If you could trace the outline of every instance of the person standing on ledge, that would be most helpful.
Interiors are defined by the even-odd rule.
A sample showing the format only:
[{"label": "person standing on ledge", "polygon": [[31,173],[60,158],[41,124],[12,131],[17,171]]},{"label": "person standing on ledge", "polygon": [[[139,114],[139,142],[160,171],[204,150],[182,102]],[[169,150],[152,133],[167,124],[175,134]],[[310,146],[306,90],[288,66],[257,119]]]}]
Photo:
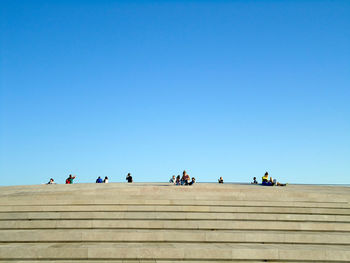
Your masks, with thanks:
[{"label": "person standing on ledge", "polygon": [[130,173],[128,173],[126,177],[126,180],[129,182],[127,183],[132,183],[133,181],[133,179]]}]

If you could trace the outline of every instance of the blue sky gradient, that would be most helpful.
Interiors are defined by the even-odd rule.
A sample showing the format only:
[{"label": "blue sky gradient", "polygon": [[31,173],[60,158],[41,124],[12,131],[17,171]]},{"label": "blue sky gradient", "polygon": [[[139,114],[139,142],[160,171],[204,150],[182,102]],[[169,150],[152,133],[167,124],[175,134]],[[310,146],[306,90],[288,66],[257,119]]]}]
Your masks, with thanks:
[{"label": "blue sky gradient", "polygon": [[37,184],[47,182],[51,176],[60,184],[71,173],[77,175],[77,182],[94,182],[97,176],[108,176],[112,182],[124,181],[126,173],[131,172],[135,181],[167,181],[171,175],[180,173],[185,169],[200,182],[215,182],[220,175],[230,182],[250,182],[253,176],[260,178],[266,170],[280,182],[299,183],[350,183],[350,1],[83,1],[0,1],[0,185]]}]

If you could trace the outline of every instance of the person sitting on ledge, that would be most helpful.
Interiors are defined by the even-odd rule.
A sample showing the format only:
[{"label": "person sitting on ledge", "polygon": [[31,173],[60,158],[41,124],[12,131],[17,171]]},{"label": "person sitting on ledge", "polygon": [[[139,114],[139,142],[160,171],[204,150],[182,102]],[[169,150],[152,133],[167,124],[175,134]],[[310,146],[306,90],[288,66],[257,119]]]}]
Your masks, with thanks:
[{"label": "person sitting on ledge", "polygon": [[184,169],[183,174],[183,175],[181,179],[181,185],[188,185],[190,180],[190,177]]},{"label": "person sitting on ledge", "polygon": [[192,179],[188,184],[189,185],[191,185],[195,184],[195,178],[193,176]]},{"label": "person sitting on ledge", "polygon": [[223,177],[221,177],[218,179],[218,183],[223,184],[224,182]]},{"label": "person sitting on ledge", "polygon": [[177,185],[181,185],[180,175],[179,174],[176,178],[175,184]]},{"label": "person sitting on ledge", "polygon": [[183,172],[183,176],[181,178],[181,185],[184,185],[186,180],[185,179],[185,175]]},{"label": "person sitting on ledge", "polygon": [[170,178],[169,183],[176,184],[176,179],[174,174],[171,179]]},{"label": "person sitting on ledge", "polygon": [[270,179],[269,183],[273,186],[285,186],[288,184],[284,184],[277,182],[277,180],[276,179],[272,179],[272,177],[270,177]]},{"label": "person sitting on ledge", "polygon": [[108,178],[107,175],[104,179],[103,183],[108,183],[109,181],[108,182]]},{"label": "person sitting on ledge", "polygon": [[127,183],[132,183],[133,181],[133,179],[130,173],[128,173],[126,177],[126,180],[129,182]]},{"label": "person sitting on ledge", "polygon": [[268,180],[268,172],[265,172],[264,176],[262,178],[262,185],[270,186],[271,185]]},{"label": "person sitting on ledge", "polygon": [[103,181],[101,177],[99,176],[96,181],[96,183],[102,183]]},{"label": "person sitting on ledge", "polygon": [[53,178],[51,178],[47,184],[57,184],[55,183]]},{"label": "person sitting on ledge", "polygon": [[274,181],[272,177],[271,176],[269,181],[268,179],[268,172],[266,172],[264,176],[262,178],[262,185],[269,186],[285,186],[288,184],[283,184],[276,181],[278,180],[274,179]]},{"label": "person sitting on ledge", "polygon": [[258,180],[257,182],[256,177],[253,177],[253,182],[250,183],[253,184],[258,184]]},{"label": "person sitting on ledge", "polygon": [[76,176],[72,176],[71,173],[68,178],[66,180],[66,184],[73,184],[73,180],[77,177]]}]

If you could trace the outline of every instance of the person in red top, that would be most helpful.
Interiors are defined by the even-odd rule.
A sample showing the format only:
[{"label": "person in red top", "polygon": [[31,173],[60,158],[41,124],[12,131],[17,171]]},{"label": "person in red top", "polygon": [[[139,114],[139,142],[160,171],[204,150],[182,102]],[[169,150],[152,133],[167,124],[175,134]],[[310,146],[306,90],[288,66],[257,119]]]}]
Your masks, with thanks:
[{"label": "person in red top", "polygon": [[73,184],[73,180],[77,177],[76,176],[72,176],[71,173],[68,178],[66,180],[66,184]]}]

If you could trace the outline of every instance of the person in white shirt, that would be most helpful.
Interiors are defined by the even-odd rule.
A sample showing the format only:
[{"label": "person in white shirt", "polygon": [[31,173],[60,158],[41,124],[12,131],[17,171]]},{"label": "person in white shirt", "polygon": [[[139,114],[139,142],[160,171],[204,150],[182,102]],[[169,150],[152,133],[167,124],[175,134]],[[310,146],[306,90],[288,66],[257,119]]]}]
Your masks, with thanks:
[{"label": "person in white shirt", "polygon": [[57,184],[55,183],[53,178],[51,178],[49,182],[46,184]]},{"label": "person in white shirt", "polygon": [[169,183],[176,184],[176,179],[174,174],[171,179],[170,178]]}]

